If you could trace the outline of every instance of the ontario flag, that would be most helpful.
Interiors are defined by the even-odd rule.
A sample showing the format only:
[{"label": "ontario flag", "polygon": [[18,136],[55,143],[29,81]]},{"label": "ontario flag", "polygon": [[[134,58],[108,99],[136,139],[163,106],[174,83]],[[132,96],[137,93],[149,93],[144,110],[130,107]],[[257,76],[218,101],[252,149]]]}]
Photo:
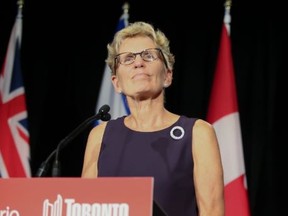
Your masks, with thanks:
[{"label": "ontario flag", "polygon": [[15,22],[11,33],[3,66],[0,75],[0,175],[2,178],[19,177],[31,177],[30,164],[30,151],[29,140],[28,125],[25,95],[21,71],[20,60],[20,52],[22,29],[22,7],[19,7]]},{"label": "ontario flag", "polygon": [[[103,76],[100,90],[96,107],[96,113],[98,113],[99,109],[105,104],[109,104],[110,108],[111,119],[114,119],[130,113],[130,111],[126,102],[126,98],[125,95],[115,92],[113,85],[111,81],[111,71],[108,65],[106,63]],[[123,4],[123,13],[120,18],[116,29],[116,32],[127,26],[129,17],[128,11],[129,7],[128,3]]]},{"label": "ontario flag", "polygon": [[229,13],[231,8],[226,8],[222,30],[215,73],[214,77],[214,81],[212,86],[210,102],[207,115],[207,121],[214,125],[218,139],[221,153],[224,175],[224,180],[225,186],[224,190],[225,196],[225,216],[249,216],[250,214],[247,189],[244,160],[239,113],[238,106],[233,62],[232,59],[231,44],[229,34],[230,30],[229,25],[231,19]]}]

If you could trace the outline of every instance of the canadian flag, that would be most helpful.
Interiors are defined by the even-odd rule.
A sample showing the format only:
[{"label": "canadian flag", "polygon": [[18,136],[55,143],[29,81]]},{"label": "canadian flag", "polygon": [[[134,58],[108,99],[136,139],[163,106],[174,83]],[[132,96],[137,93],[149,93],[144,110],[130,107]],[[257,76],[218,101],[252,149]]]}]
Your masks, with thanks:
[{"label": "canadian flag", "polygon": [[225,195],[225,216],[249,216],[250,214],[247,189],[246,180],[244,159],[239,115],[235,79],[231,49],[231,44],[229,36],[229,32],[230,14],[227,12],[227,7],[222,28],[222,31],[215,72],[213,85],[212,85],[210,102],[207,115],[207,121],[214,125],[218,139],[221,153],[224,175],[224,181],[225,187],[224,191]]}]

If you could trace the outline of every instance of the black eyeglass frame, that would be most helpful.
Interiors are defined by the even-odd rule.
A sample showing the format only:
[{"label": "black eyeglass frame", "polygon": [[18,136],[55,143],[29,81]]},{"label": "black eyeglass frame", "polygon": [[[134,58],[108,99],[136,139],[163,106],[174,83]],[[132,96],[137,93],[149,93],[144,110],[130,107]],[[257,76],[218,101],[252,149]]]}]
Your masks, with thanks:
[{"label": "black eyeglass frame", "polygon": [[[117,63],[124,65],[128,65],[133,64],[138,54],[139,55],[140,55],[143,60],[146,61],[142,56],[142,55],[145,51],[152,50],[156,50],[161,53],[160,54],[163,60],[166,67],[168,68],[168,64],[164,55],[161,49],[159,48],[148,48],[142,51],[137,53],[129,52],[125,52],[117,54],[114,59],[115,61],[115,70],[116,72],[116,67]],[[135,57],[131,63],[127,64],[122,64],[118,59],[119,56],[123,54],[126,54],[124,53],[131,54]],[[151,61],[147,61],[150,62],[155,61],[157,58],[156,58]]]}]

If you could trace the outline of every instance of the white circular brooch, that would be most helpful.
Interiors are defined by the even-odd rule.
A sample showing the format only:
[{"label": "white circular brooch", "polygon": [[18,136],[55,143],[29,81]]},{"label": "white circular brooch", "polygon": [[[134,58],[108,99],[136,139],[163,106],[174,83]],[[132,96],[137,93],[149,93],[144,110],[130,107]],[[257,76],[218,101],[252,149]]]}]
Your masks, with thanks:
[{"label": "white circular brooch", "polygon": [[[175,126],[171,129],[170,134],[170,135],[173,139],[177,140],[182,139],[185,133],[183,128],[179,126]],[[180,130],[180,134],[179,132]]]}]

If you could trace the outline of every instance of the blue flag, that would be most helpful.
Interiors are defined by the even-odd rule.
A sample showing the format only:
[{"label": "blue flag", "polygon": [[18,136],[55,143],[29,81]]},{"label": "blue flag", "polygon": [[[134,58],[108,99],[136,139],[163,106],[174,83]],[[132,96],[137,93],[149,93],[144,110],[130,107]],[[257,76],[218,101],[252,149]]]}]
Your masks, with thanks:
[{"label": "blue flag", "polygon": [[[115,119],[118,117],[124,116],[125,115],[130,114],[130,111],[127,104],[126,100],[125,95],[116,92],[111,81],[111,71],[108,65],[106,63],[103,76],[101,86],[99,93],[96,109],[96,113],[98,113],[99,109],[105,104],[109,105],[110,109],[111,119]],[[129,16],[127,11],[125,10],[123,14],[121,16],[118,25],[116,29],[116,32],[125,27],[128,25],[128,20]]]}]

